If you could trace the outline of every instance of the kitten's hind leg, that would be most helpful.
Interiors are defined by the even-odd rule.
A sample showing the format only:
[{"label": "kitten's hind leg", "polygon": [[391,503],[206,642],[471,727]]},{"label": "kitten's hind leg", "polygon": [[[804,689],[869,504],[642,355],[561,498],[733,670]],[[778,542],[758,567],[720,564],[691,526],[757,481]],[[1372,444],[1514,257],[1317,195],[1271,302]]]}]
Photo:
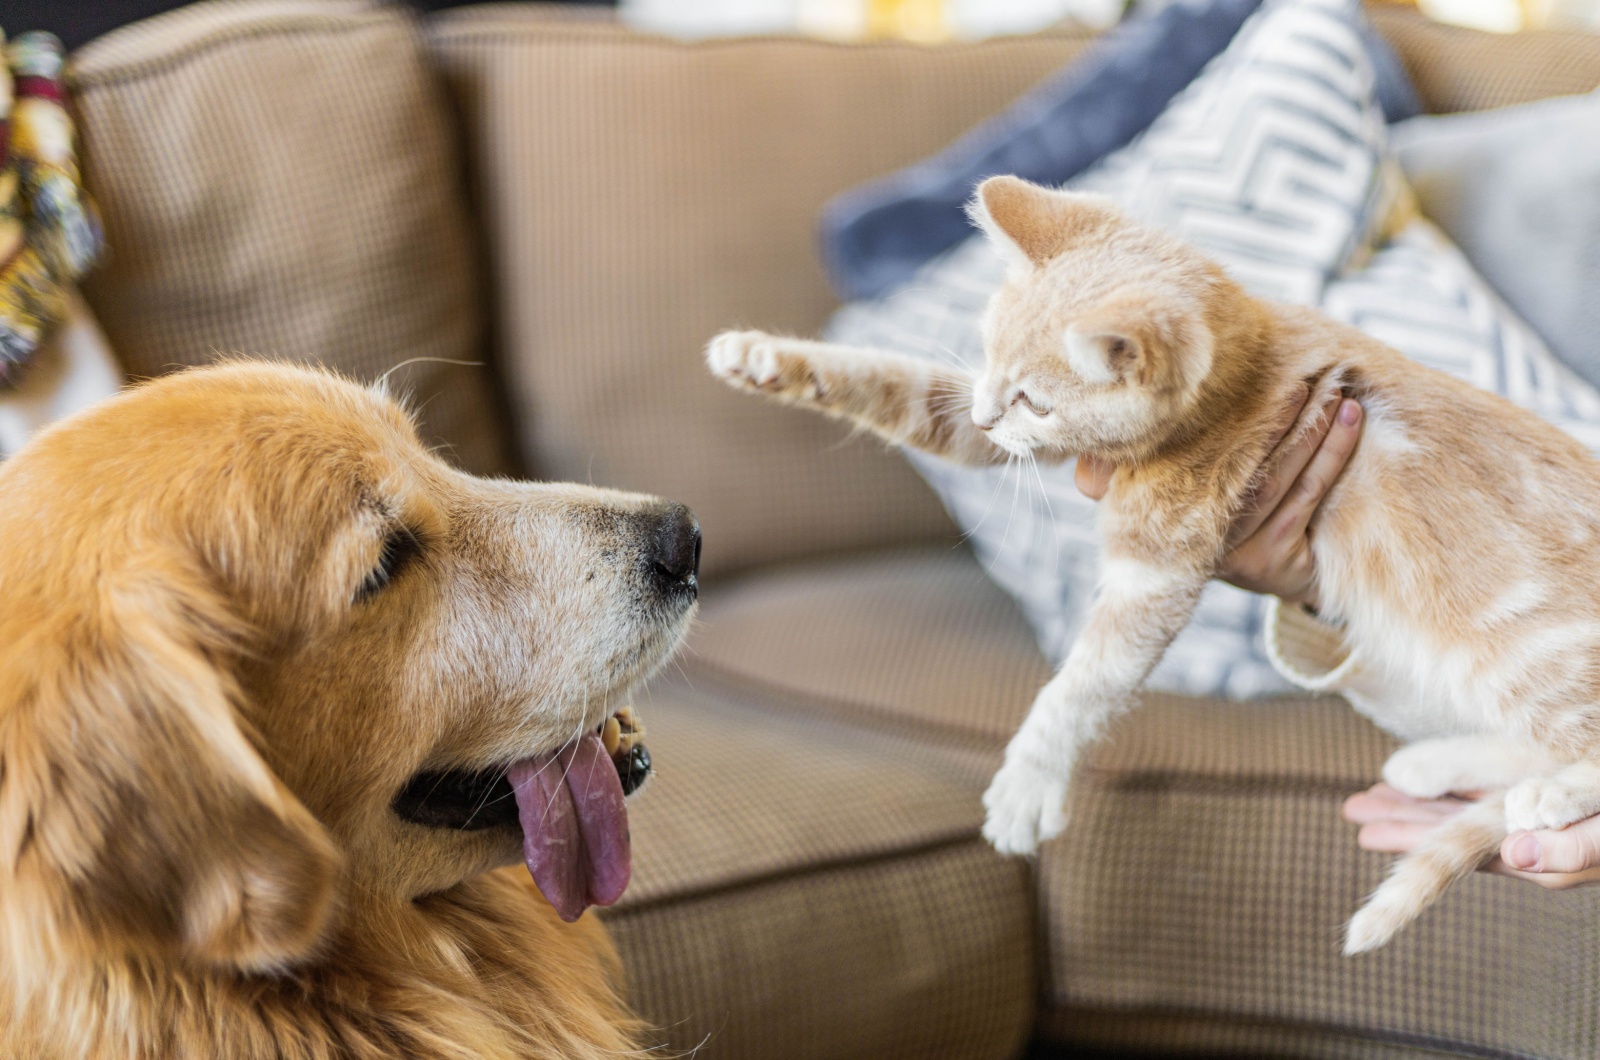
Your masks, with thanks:
[{"label": "kitten's hind leg", "polygon": [[1404,746],[1391,755],[1383,767],[1383,779],[1392,787],[1404,794],[1418,799],[1435,799],[1450,794],[1465,794],[1491,790],[1502,790],[1528,777],[1550,772],[1556,765],[1547,752],[1537,746],[1510,742],[1500,736],[1476,734],[1421,740]]},{"label": "kitten's hind leg", "polygon": [[970,418],[972,378],[956,368],[891,352],[781,337],[754,331],[728,331],[713,339],[705,354],[711,373],[739,388],[767,394],[785,403],[811,408],[860,425],[894,444],[904,445],[962,463],[978,465],[1006,463],[1010,455],[992,443]]},{"label": "kitten's hind leg", "polygon": [[1349,922],[1343,950],[1348,957],[1383,946],[1456,882],[1496,855],[1506,834],[1504,800],[1499,796],[1492,796],[1466,808],[1429,835],[1417,848],[1397,861],[1390,874]]},{"label": "kitten's hind leg", "polygon": [[1505,822],[1508,830],[1513,831],[1563,828],[1600,812],[1600,765],[1585,761],[1569,765],[1549,776],[1527,779],[1509,789],[1505,797]]}]

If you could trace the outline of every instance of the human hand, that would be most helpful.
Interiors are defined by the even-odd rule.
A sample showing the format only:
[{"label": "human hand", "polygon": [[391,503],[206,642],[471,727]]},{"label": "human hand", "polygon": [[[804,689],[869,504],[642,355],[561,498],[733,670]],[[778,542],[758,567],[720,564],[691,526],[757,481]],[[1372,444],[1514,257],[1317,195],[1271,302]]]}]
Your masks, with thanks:
[{"label": "human hand", "polygon": [[[1559,890],[1600,882],[1600,817],[1591,817],[1562,829],[1512,833],[1503,841],[1500,855],[1486,863],[1480,870],[1533,882],[1548,889]],[[1385,853],[1408,853],[1429,833],[1473,802],[1471,796],[1424,800],[1410,797],[1382,783],[1349,798],[1342,809],[1345,819],[1360,826],[1357,843],[1362,849]]]},{"label": "human hand", "polygon": [[[1278,596],[1287,602],[1318,606],[1315,571],[1307,529],[1310,519],[1353,453],[1361,428],[1363,410],[1357,401],[1334,396],[1327,401],[1309,429],[1299,439],[1287,440],[1305,405],[1306,396],[1285,411],[1274,449],[1266,461],[1274,467],[1234,523],[1229,535],[1229,547],[1216,576],[1246,590]],[[1074,474],[1077,487],[1086,497],[1099,501],[1108,489],[1114,466],[1100,458],[1079,457]]]}]

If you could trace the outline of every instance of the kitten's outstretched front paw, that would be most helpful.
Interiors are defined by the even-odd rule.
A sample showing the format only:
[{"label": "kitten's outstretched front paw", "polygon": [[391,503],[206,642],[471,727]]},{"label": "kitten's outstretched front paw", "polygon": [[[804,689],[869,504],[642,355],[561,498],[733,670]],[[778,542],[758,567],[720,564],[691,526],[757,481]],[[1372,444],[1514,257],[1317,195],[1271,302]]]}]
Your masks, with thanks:
[{"label": "kitten's outstretched front paw", "polygon": [[714,374],[737,387],[768,393],[789,401],[803,404],[821,402],[824,390],[811,360],[805,353],[806,344],[798,340],[781,338],[757,331],[728,331],[714,338],[706,350],[707,363]]},{"label": "kitten's outstretched front paw", "polygon": [[713,374],[734,385],[752,389],[774,389],[780,378],[780,363],[772,336],[760,331],[727,331],[716,336],[709,344],[706,351],[707,364]]},{"label": "kitten's outstretched front paw", "polygon": [[982,834],[1000,853],[1029,855],[1035,852],[1039,843],[1059,835],[1065,828],[1067,781],[1056,773],[1022,760],[1009,761],[998,771],[982,798],[987,814]]}]

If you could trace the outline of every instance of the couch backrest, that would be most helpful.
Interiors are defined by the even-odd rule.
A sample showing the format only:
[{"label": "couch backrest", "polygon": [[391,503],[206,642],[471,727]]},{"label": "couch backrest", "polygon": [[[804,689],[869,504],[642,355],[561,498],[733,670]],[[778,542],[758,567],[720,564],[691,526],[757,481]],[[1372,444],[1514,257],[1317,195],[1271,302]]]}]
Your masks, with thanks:
[{"label": "couch backrest", "polygon": [[[76,51],[72,58],[86,177],[104,215],[109,254],[86,281],[85,294],[130,373],[138,378],[236,353],[321,362],[368,381],[411,357],[482,361],[485,312],[451,115],[413,18],[402,8],[355,0],[254,0],[244,3],[200,3],[117,30]],[[395,391],[413,394],[428,438],[447,444],[458,462],[480,473],[515,469],[491,370],[429,362],[394,373]]]},{"label": "couch backrest", "polygon": [[1368,7],[1374,22],[1398,52],[1429,113],[1445,113],[1496,108],[1559,95],[1585,93],[1600,86],[1600,34],[1579,30],[1551,30],[1496,34],[1445,25],[1426,19],[1410,6],[1378,2]]},{"label": "couch backrest", "polygon": [[[430,23],[433,46],[464,117],[496,281],[500,361],[518,411],[522,449],[538,473],[666,493],[695,507],[706,527],[708,570],[715,573],[809,553],[948,535],[950,523],[901,459],[840,425],[726,391],[702,370],[701,349],[714,332],[736,325],[814,335],[835,306],[814,249],[817,208],[838,191],[928,154],[1012,100],[1085,47],[1085,36],[1064,32],[934,48],[889,43],[848,47],[800,39],[758,38],[687,43],[630,32],[608,21],[557,15],[539,5],[495,5],[444,14]],[[1376,12],[1434,109],[1481,106],[1591,87],[1600,77],[1600,38],[1575,33],[1505,38],[1436,26],[1405,9]]]},{"label": "couch backrest", "polygon": [[444,14],[431,24],[436,53],[464,113],[497,286],[502,365],[518,409],[522,444],[538,473],[660,492],[691,505],[703,521],[707,571],[713,574],[793,556],[954,534],[939,504],[900,457],[832,422],[732,393],[707,375],[701,351],[714,332],[737,325],[814,335],[835,305],[814,252],[813,227],[819,206],[837,191],[935,150],[1067,61],[1087,42],[1082,34],[1058,33],[939,48],[894,44],[848,47],[796,38],[763,38],[687,43],[633,33],[607,22],[542,17],[536,5],[495,5]]}]

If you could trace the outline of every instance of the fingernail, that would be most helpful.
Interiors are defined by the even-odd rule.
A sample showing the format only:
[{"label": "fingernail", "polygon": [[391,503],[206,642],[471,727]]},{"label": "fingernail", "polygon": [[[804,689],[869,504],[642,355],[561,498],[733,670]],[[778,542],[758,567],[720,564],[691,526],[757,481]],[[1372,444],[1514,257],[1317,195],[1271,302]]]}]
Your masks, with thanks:
[{"label": "fingernail", "polygon": [[1509,861],[1516,868],[1527,870],[1536,868],[1541,858],[1541,851],[1539,843],[1531,833],[1525,833],[1515,839],[1511,845]]},{"label": "fingernail", "polygon": [[1344,400],[1341,405],[1339,412],[1339,421],[1348,426],[1356,424],[1361,414],[1361,407],[1358,402],[1351,400]]}]

